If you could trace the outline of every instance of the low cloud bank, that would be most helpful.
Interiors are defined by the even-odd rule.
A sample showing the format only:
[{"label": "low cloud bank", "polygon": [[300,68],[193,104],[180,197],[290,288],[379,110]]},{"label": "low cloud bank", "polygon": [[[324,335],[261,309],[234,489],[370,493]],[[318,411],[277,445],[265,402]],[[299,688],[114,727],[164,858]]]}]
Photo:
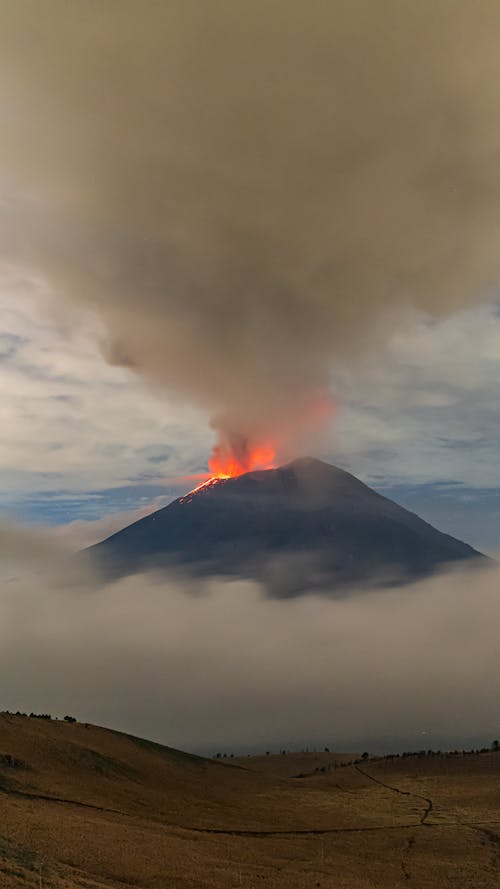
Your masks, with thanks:
[{"label": "low cloud bank", "polygon": [[0,552],[16,555],[27,576],[0,584],[0,709],[65,713],[199,752],[251,750],[324,745],[340,748],[396,749],[402,745],[436,747],[445,744],[486,743],[499,734],[498,696],[500,601],[498,590],[500,570],[495,566],[479,572],[454,571],[415,585],[354,595],[341,601],[311,596],[290,600],[269,600],[257,585],[241,581],[197,581],[181,576],[137,575],[105,586],[90,569],[83,575],[49,571],[56,551],[50,538],[6,527],[0,530]]}]

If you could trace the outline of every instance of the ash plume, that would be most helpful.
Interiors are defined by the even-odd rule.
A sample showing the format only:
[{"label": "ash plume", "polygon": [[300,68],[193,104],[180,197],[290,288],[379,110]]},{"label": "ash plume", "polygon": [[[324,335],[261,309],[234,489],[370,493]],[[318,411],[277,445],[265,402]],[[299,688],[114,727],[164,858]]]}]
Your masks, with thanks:
[{"label": "ash plume", "polygon": [[129,366],[167,389],[206,407],[224,442],[259,437],[292,438],[304,421],[326,416],[331,362],[347,362],[367,349],[376,349],[415,311],[439,316],[488,297],[499,278],[500,122],[498,111],[500,8],[496,0],[424,0],[420,2],[336,0],[329,2],[194,0],[75,4],[46,0],[42,16],[35,0],[21,0],[0,9],[1,186],[4,258],[48,279],[60,304],[81,306],[98,314],[103,328],[103,349],[109,361]]}]

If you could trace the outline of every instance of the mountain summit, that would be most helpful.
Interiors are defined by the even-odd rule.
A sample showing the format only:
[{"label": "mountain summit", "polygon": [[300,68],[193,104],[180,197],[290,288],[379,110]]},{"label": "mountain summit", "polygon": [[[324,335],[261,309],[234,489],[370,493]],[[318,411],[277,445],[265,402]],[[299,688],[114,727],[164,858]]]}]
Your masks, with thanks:
[{"label": "mountain summit", "polygon": [[277,469],[250,472],[234,478],[213,480],[117,533],[90,549],[101,569],[113,577],[161,567],[184,567],[197,574],[236,575],[265,581],[272,594],[286,596],[308,590],[329,589],[335,593],[352,585],[369,585],[412,580],[432,573],[449,562],[485,558],[470,546],[437,530],[417,516],[376,492],[347,472],[316,459],[301,458]]}]

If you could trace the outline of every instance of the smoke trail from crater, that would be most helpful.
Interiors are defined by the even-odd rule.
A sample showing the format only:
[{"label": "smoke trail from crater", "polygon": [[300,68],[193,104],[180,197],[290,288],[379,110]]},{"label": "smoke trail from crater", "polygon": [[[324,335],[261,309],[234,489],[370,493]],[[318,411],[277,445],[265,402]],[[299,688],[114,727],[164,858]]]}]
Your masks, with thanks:
[{"label": "smoke trail from crater", "polygon": [[96,311],[103,324],[103,350],[109,361],[129,366],[165,388],[207,408],[223,441],[294,439],[300,427],[329,416],[329,368],[378,347],[415,310],[440,316],[488,296],[500,277],[500,117],[498,111],[500,8],[496,1],[333,0],[329,2],[194,0],[75,4],[46,0],[43,17],[35,0],[21,0],[0,9],[0,90],[2,125],[0,176],[4,261],[19,263],[52,282],[58,302]]}]

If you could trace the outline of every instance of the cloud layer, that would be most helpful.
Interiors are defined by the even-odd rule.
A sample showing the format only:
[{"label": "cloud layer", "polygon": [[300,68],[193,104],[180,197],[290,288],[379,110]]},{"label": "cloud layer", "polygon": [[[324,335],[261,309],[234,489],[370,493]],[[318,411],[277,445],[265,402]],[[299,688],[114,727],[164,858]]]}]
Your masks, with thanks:
[{"label": "cloud layer", "polygon": [[[90,569],[86,575],[53,572],[55,550],[51,540],[24,531],[3,528],[0,532],[0,551],[17,552],[25,573],[31,565],[32,576],[0,586],[0,678],[3,708],[74,714],[82,719],[102,723],[193,750],[212,753],[219,749],[263,749],[309,745],[395,749],[402,744],[424,747],[489,741],[498,735],[499,618],[498,567],[475,574],[454,572],[411,587],[356,595],[340,601],[311,597],[282,601],[266,599],[259,587],[244,582],[196,581],[184,576],[134,576],[104,587]],[[12,536],[18,536],[17,550],[12,550]]]},{"label": "cloud layer", "polygon": [[135,0],[111,6],[71,6],[50,0],[41,19],[35,2],[11,5],[1,11],[2,189],[5,252],[51,281],[61,300],[96,311],[104,325],[103,346],[110,361],[131,367],[210,410],[217,429],[230,436],[283,433],[288,439],[309,407],[325,398],[331,362],[349,360],[361,350],[378,348],[411,306],[438,316],[485,297],[499,277],[500,125],[497,112],[500,12],[497,2],[346,3],[251,2],[152,3],[147,11]]}]

